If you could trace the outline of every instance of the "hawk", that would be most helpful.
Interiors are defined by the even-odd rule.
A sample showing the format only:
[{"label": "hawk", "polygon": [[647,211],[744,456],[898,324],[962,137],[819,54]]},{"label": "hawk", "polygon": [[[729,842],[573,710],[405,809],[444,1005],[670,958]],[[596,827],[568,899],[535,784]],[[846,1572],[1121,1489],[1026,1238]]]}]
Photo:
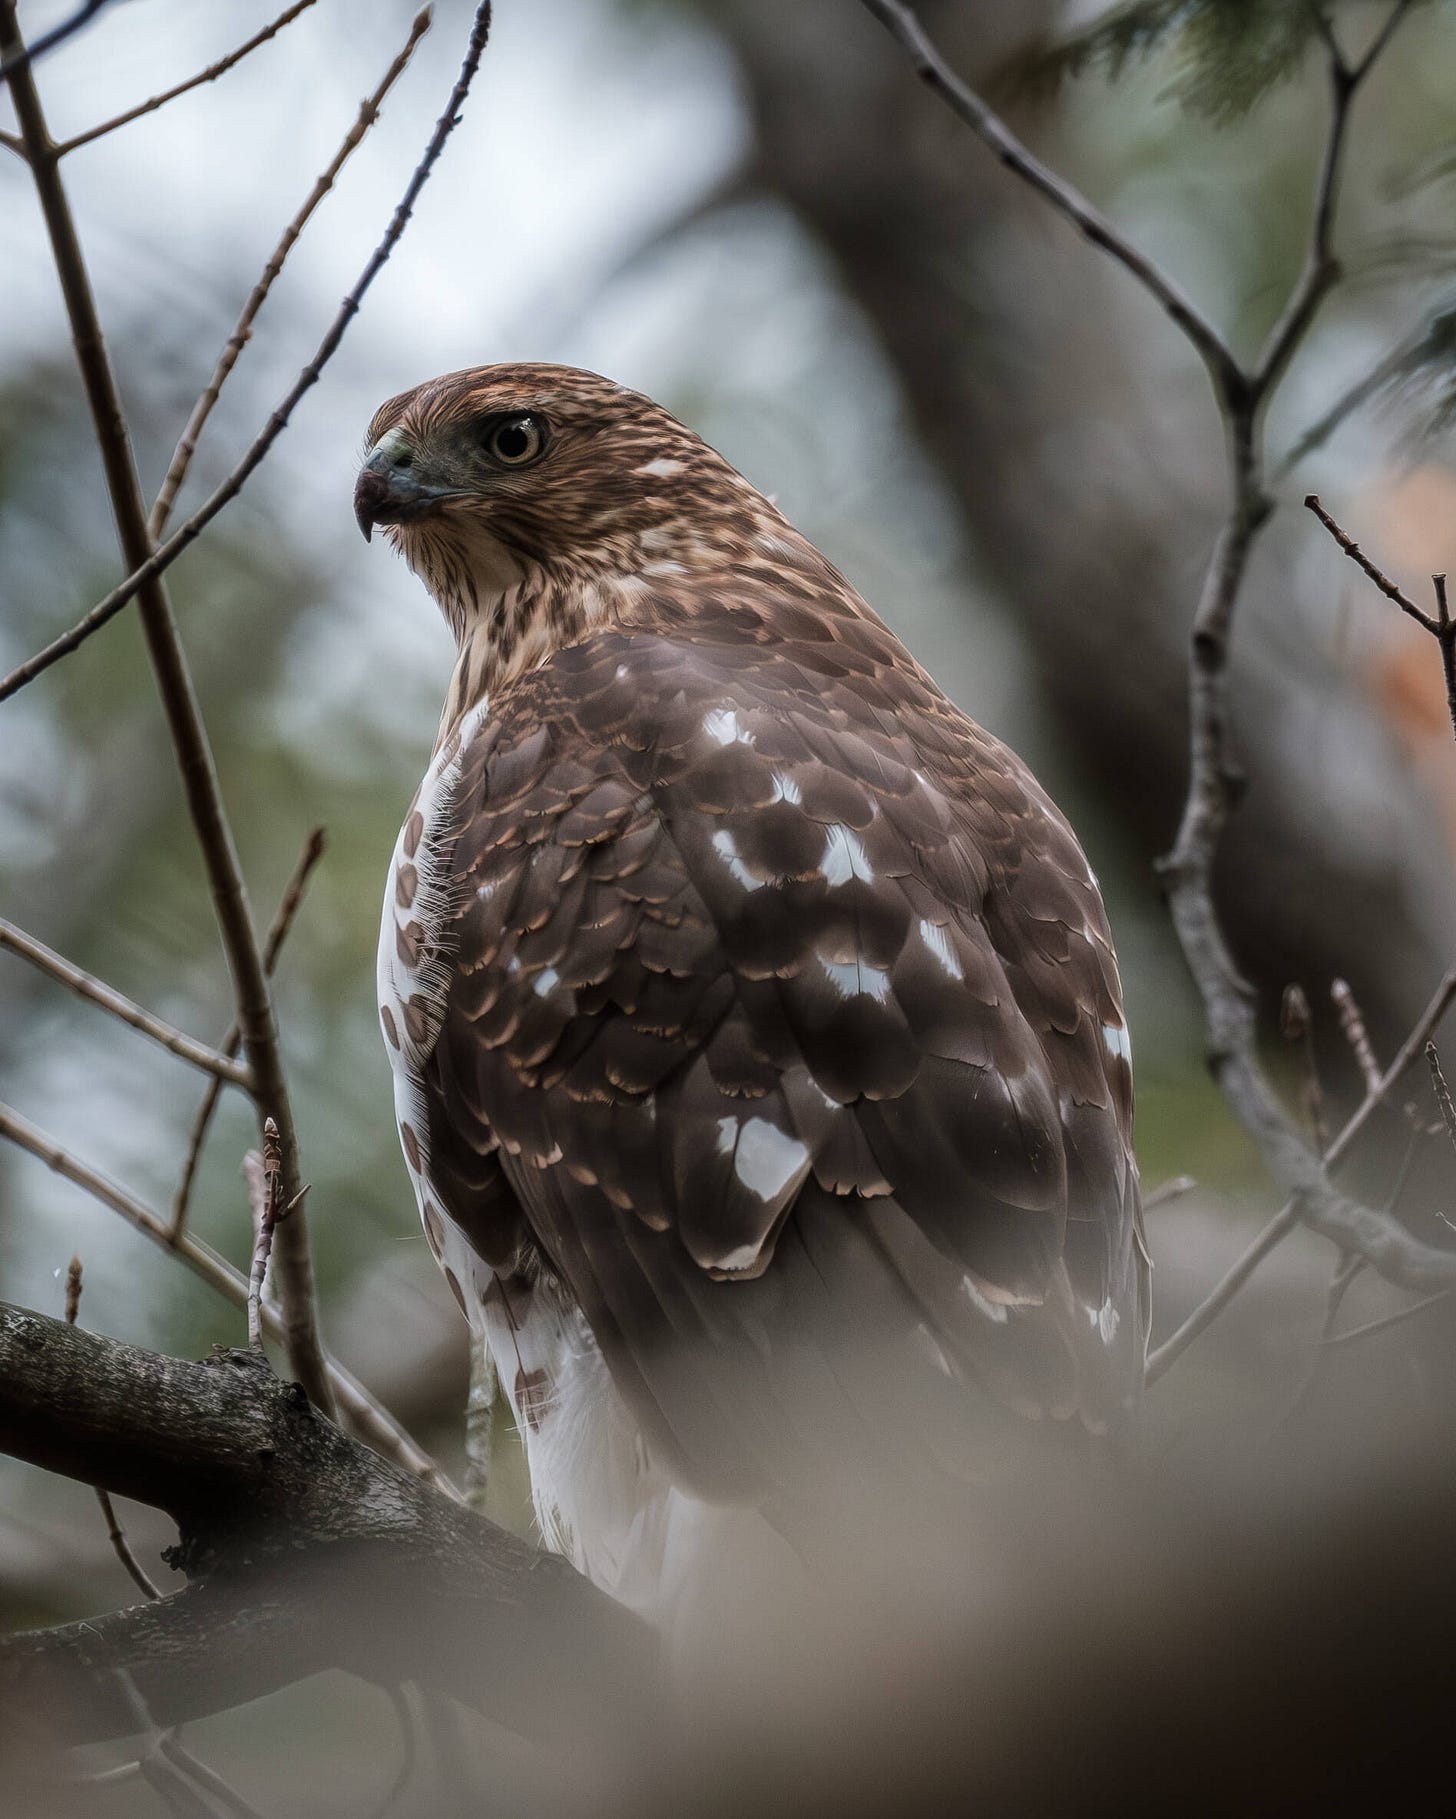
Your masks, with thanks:
[{"label": "hawk", "polygon": [[495,1362],[524,1441],[542,1534],[608,1590],[642,1601],[693,1510],[742,1509],[789,1529],[820,1474],[972,1482],[1007,1431],[1125,1436],[1136,1412],[1148,1323],[1148,1285],[1132,1139],[1132,1079],[1117,967],[1097,882],[1068,824],[1019,759],[957,708],[834,567],[735,469],[659,405],[602,377],[554,365],[499,365],[448,374],[389,400],[373,419],[354,504],[365,537],[380,525],[440,606],[459,647],[433,758],[399,836],[386,894],[378,966],[379,1014],[394,1076],[399,1132],[431,1251]]}]

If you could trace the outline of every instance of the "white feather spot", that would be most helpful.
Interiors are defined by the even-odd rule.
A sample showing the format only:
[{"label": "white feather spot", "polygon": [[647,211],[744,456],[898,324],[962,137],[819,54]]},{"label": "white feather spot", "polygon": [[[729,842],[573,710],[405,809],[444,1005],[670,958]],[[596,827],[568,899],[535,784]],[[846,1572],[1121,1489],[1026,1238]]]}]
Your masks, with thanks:
[{"label": "white feather spot", "polygon": [[754,735],[741,726],[736,711],[732,709],[717,708],[711,710],[705,715],[702,723],[704,731],[719,744],[725,747],[736,742],[750,747],[755,743]]},{"label": "white feather spot", "polygon": [[966,1276],[962,1280],[962,1288],[973,1306],[986,1317],[996,1324],[1005,1324],[1008,1319],[1008,1306],[994,1302],[981,1292],[970,1277]]},{"label": "white feather spot", "polygon": [[551,992],[559,981],[560,975],[556,968],[547,966],[538,973],[533,982],[533,989],[537,995],[544,998]]},{"label": "white feather spot", "polygon": [[680,461],[666,456],[660,456],[634,470],[637,475],[655,478],[671,478],[681,473],[682,465]]},{"label": "white feather spot", "polygon": [[[809,1153],[805,1145],[765,1118],[757,1117],[745,1121],[737,1141],[735,1171],[741,1183],[765,1202],[777,1199],[808,1167]],[[742,1267],[729,1262],[728,1267]]]},{"label": "white feather spot", "polygon": [[836,824],[828,827],[824,852],[820,865],[827,882],[832,886],[843,885],[854,876],[871,883],[875,875],[857,835],[846,826]]},{"label": "white feather spot", "polygon": [[802,798],[801,791],[796,781],[785,772],[774,772],[773,777],[775,792],[774,801],[786,801],[793,805],[801,805]]},{"label": "white feather spot", "polygon": [[1110,1057],[1121,1059],[1131,1065],[1131,1049],[1129,1033],[1123,1025],[1103,1024],[1103,1041]]},{"label": "white feather spot", "polygon": [[944,928],[922,918],[919,922],[919,932],[924,943],[943,969],[953,980],[960,981],[964,979],[963,967],[951,948],[947,934]]},{"label": "white feather spot", "polygon": [[1109,1346],[1114,1343],[1120,1324],[1120,1317],[1110,1298],[1097,1310],[1088,1310],[1093,1323],[1096,1327],[1103,1343]]},{"label": "white feather spot", "polygon": [[888,972],[859,960],[848,962],[833,962],[820,957],[820,962],[831,982],[843,997],[870,996],[877,1002],[883,1002],[888,996],[890,983]]},{"label": "white feather spot", "polygon": [[762,887],[764,880],[757,877],[739,857],[734,837],[728,830],[719,830],[713,837],[712,844],[716,852],[722,857],[735,881],[746,890],[751,891]]}]

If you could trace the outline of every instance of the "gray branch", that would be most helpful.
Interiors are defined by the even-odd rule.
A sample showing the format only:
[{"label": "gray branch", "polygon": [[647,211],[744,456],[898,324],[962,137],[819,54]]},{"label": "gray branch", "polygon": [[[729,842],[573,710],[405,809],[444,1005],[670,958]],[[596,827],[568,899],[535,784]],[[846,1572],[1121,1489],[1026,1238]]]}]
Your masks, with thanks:
[{"label": "gray branch", "polygon": [[175,1560],[191,1583],[166,1599],[86,1621],[0,1640],[0,1744],[22,1742],[38,1728],[58,1744],[72,1744],[130,1733],[136,1726],[116,1670],[124,1667],[160,1726],[175,1725],[259,1696],[326,1668],[342,1668],[389,1687],[409,1678],[444,1689],[516,1728],[554,1739],[623,1722],[628,1689],[640,1689],[652,1673],[650,1644],[643,1626],[555,1557],[541,1554],[340,1432],[253,1352],[220,1349],[204,1363],[172,1359],[0,1303],[0,1449],[37,1466],[164,1509],[180,1528]]}]

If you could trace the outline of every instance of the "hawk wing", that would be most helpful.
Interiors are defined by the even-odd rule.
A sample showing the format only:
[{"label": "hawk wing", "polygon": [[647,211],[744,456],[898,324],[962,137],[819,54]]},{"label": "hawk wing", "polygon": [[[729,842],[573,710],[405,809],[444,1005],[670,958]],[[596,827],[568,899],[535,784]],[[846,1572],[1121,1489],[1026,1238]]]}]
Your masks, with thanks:
[{"label": "hawk wing", "polygon": [[1017,759],[953,708],[877,620],[826,619],[777,600],[771,644],[755,611],[725,612],[711,635],[605,631],[559,652],[506,691],[465,753],[452,806],[448,997],[424,1078],[432,1185],[479,1255],[525,1295],[538,1257],[578,1300],[619,1386],[650,1438],[691,1486],[714,1495],[764,1495],[827,1439],[864,1424],[913,1453],[919,1412],[991,1407],[1112,1424],[1134,1397],[1147,1319],[1131,1134],[1131,1081],[1115,963],[1095,881],[1070,830]]}]

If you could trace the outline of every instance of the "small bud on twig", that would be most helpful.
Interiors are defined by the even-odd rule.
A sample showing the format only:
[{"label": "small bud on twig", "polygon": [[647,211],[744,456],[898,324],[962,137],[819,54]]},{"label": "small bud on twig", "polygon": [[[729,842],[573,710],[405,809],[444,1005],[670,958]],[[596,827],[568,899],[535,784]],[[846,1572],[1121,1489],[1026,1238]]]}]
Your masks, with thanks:
[{"label": "small bud on twig", "polygon": [[1328,1136],[1322,1091],[1318,1075],[1313,1044],[1313,1020],[1307,995],[1298,983],[1292,983],[1285,987],[1281,1007],[1281,1032],[1285,1040],[1302,1045],[1304,1070],[1304,1098],[1316,1147],[1322,1155],[1327,1146]]},{"label": "small bud on twig", "polygon": [[1433,1091],[1446,1132],[1452,1143],[1456,1148],[1456,1110],[1442,1068],[1437,1047],[1433,1041],[1428,1041],[1424,1051],[1430,1072]]},{"label": "small bud on twig", "polygon": [[67,1324],[74,1326],[77,1322],[82,1291],[82,1262],[78,1254],[73,1254],[67,1270],[65,1289],[64,1316]]},{"label": "small bud on twig", "polygon": [[1352,1051],[1367,1094],[1378,1095],[1381,1089],[1382,1073],[1375,1056],[1361,1009],[1348,982],[1341,977],[1331,981],[1330,994],[1337,1011],[1341,1029]]},{"label": "small bud on twig", "polygon": [[247,1331],[249,1348],[262,1350],[262,1294],[276,1226],[300,1205],[308,1190],[307,1186],[302,1187],[286,1205],[282,1204],[282,1153],[278,1127],[271,1116],[264,1120],[261,1159],[254,1151],[245,1156],[244,1171],[248,1184],[255,1229],[255,1240],[250,1272],[247,1308]]}]

